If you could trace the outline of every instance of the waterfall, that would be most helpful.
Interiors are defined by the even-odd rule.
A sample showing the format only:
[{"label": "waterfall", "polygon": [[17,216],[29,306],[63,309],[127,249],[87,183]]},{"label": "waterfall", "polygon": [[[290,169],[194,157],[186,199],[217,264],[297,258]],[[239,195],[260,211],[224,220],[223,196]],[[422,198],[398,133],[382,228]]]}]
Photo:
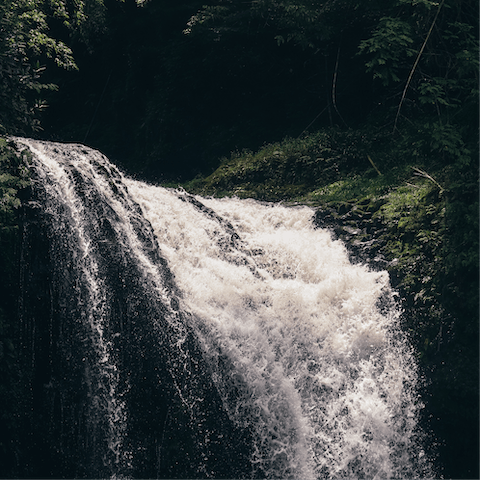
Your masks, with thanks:
[{"label": "waterfall", "polygon": [[31,266],[40,262],[32,249],[35,237],[26,221],[24,248],[24,344],[35,372],[34,393],[48,429],[49,453],[45,464],[61,457],[63,470],[41,470],[56,475],[122,478],[280,478],[311,479],[336,478],[424,478],[432,473],[423,448],[419,417],[421,408],[415,359],[399,327],[399,314],[386,272],[374,272],[364,265],[350,263],[344,244],[312,225],[313,210],[307,207],[290,207],[247,200],[203,198],[125,178],[101,153],[86,147],[16,138],[17,144],[32,151],[33,192],[30,207],[41,220],[50,288],[34,314],[28,311],[39,282],[32,281]]}]

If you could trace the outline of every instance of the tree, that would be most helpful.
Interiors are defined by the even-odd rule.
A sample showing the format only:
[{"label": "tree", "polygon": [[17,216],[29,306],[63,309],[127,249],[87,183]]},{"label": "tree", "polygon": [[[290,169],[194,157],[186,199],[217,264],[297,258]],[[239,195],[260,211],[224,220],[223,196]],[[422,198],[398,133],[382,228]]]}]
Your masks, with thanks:
[{"label": "tree", "polygon": [[[466,134],[452,125],[475,125],[478,96],[478,2],[471,0],[395,0],[390,2],[331,0],[259,0],[252,2],[235,2],[224,0],[213,6],[205,6],[191,18],[185,33],[193,36],[208,37],[218,42],[234,32],[241,32],[245,39],[254,31],[268,29],[279,45],[289,43],[311,52],[312,57],[323,56],[330,65],[331,85],[330,102],[340,116],[336,103],[337,96],[344,95],[362,75],[354,61],[351,48],[364,63],[367,73],[372,73],[370,91],[370,113],[380,104],[383,108],[379,113],[383,123],[390,122],[397,128],[402,119],[414,120],[421,117],[424,123],[426,118],[437,133],[437,139],[431,142],[431,148],[446,148],[460,159],[467,161],[461,139]],[[343,92],[338,84],[339,61],[349,63],[351,83],[342,81]],[[365,120],[365,109],[361,114]]]},{"label": "tree", "polygon": [[73,37],[88,45],[92,44],[94,38],[103,27],[103,15],[104,9],[103,0],[4,0],[0,5],[0,133],[13,133],[22,134],[34,132],[40,129],[39,115],[46,105],[44,92],[57,90],[57,85],[43,81],[43,74],[47,65],[67,70],[77,69],[70,43]]},{"label": "tree", "polygon": [[467,0],[443,0],[439,2],[428,0],[409,1],[397,0],[394,7],[379,19],[369,38],[360,42],[358,54],[365,58],[367,71],[373,74],[373,82],[380,82],[384,88],[381,100],[386,108],[386,115],[393,124],[394,131],[404,119],[411,121],[420,120],[433,134],[427,148],[436,151],[442,156],[469,164],[468,153],[464,140],[470,135],[477,136],[469,127],[478,125],[477,117],[479,69],[478,54],[479,49],[477,24],[478,18],[478,2]]}]

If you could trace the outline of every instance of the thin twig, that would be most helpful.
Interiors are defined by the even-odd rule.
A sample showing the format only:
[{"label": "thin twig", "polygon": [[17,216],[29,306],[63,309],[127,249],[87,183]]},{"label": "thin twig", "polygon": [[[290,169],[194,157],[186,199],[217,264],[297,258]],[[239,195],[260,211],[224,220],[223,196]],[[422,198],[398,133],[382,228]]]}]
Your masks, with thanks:
[{"label": "thin twig", "polygon": [[94,121],[99,108],[101,102],[105,93],[107,86],[110,80],[111,76],[113,70],[111,70],[109,74],[98,103],[95,110],[88,128],[82,143],[85,143],[90,131]]},{"label": "thin twig", "polygon": [[335,110],[338,115],[346,127],[348,128],[348,126],[344,120],[337,107],[336,102],[336,87],[337,75],[339,62],[340,48],[340,44],[338,47],[335,67],[333,79],[332,92],[332,102]]},{"label": "thin twig", "polygon": [[415,172],[416,175],[426,178],[433,182],[440,190],[440,192],[444,192],[444,188],[431,176],[426,172],[416,167],[412,167],[412,168]]},{"label": "thin twig", "polygon": [[369,155],[367,153],[367,157],[371,164],[374,168],[380,177],[382,175],[381,173]]},{"label": "thin twig", "polygon": [[434,19],[426,37],[418,54],[411,70],[405,86],[402,95],[397,111],[394,124],[394,132],[395,132],[397,125],[399,114],[407,92],[409,86],[424,50],[428,40],[432,32],[440,11],[443,5],[445,0],[442,0],[442,2],[439,6]]},{"label": "thin twig", "polygon": [[326,107],[317,115],[303,131],[299,134],[297,138],[301,137],[320,116],[329,108],[330,104],[329,102]]}]

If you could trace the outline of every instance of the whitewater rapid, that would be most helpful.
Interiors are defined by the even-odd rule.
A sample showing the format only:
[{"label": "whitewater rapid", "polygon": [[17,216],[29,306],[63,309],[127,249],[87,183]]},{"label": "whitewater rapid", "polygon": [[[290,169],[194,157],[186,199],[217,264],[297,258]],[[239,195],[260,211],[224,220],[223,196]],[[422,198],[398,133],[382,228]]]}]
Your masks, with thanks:
[{"label": "whitewater rapid", "polygon": [[[415,392],[416,374],[414,361],[405,343],[396,339],[398,312],[394,305],[387,272],[371,272],[366,265],[351,265],[344,244],[332,239],[330,232],[312,226],[313,209],[305,207],[288,208],[277,204],[265,204],[250,200],[193,198],[186,193],[126,180],[129,191],[151,223],[163,254],[168,260],[181,291],[183,308],[195,313],[197,329],[227,410],[236,422],[253,425],[256,440],[253,461],[269,478],[391,478],[414,474],[412,458],[420,454],[416,436],[418,409],[422,406]],[[231,371],[222,371],[220,356],[227,356],[235,368]]]},{"label": "whitewater rapid", "polygon": [[[103,398],[106,406],[95,408],[94,416],[107,416],[107,440],[113,459],[111,465],[121,464],[126,472],[131,466],[135,453],[124,439],[131,419],[119,383],[120,358],[106,333],[108,293],[96,263],[101,262],[92,240],[94,228],[88,225],[88,192],[75,192],[78,176],[108,208],[109,224],[138,267],[149,302],[166,304],[151,317],[153,335],[162,335],[157,315],[164,315],[175,334],[171,339],[172,349],[181,349],[189,328],[193,331],[202,351],[204,370],[200,373],[213,381],[229,420],[251,435],[250,471],[244,477],[312,479],[331,478],[424,478],[430,467],[423,451],[419,419],[422,403],[417,392],[418,380],[415,358],[399,328],[399,314],[387,272],[373,272],[365,265],[350,263],[345,246],[325,230],[315,228],[312,221],[314,211],[307,207],[290,207],[234,198],[203,198],[126,178],[100,153],[83,146],[16,139],[32,151],[39,177],[55,200],[49,208],[68,211],[70,235],[78,244],[75,251],[86,287],[87,318],[97,358],[91,383],[95,395]],[[154,236],[147,248],[138,227],[140,213],[150,223]],[[173,274],[173,286],[169,285],[153,252],[153,242]],[[191,392],[192,413],[206,400]],[[182,327],[177,310],[188,320],[188,327]],[[181,398],[186,387],[177,388]],[[179,369],[169,366],[173,376]]]}]

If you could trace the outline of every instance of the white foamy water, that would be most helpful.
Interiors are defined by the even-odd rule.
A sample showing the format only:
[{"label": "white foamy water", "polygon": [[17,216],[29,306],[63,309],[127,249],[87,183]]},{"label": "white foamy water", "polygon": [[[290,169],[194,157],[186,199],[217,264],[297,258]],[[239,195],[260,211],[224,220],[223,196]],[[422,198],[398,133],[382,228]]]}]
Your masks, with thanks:
[{"label": "white foamy water", "polygon": [[[162,336],[159,311],[171,328],[172,355],[187,355],[182,346],[188,332],[175,306],[177,301],[199,340],[206,363],[204,375],[211,376],[230,420],[252,435],[251,469],[244,477],[311,479],[336,478],[423,478],[431,473],[422,449],[418,422],[421,405],[416,391],[417,379],[415,360],[399,330],[387,272],[371,272],[366,266],[350,264],[344,244],[332,240],[330,232],[312,227],[313,210],[237,199],[206,199],[124,178],[101,154],[85,147],[16,139],[33,151],[39,175],[50,202],[44,208],[55,218],[57,233],[73,244],[75,266],[81,279],[89,337],[96,360],[91,366],[92,414],[107,417],[106,441],[112,458],[110,472],[129,472],[136,453],[124,445],[128,429],[128,411],[118,387],[119,375],[111,338],[107,338],[109,316],[108,291],[99,271],[100,251],[91,241],[104,219],[92,218],[88,204],[103,201],[105,217],[125,251],[134,259],[148,300],[165,306],[152,314],[155,335]],[[139,228],[142,211],[152,227],[161,253],[174,275],[180,298],[156,261],[146,230]],[[196,413],[205,400],[192,394],[183,402],[196,401]],[[174,375],[188,364],[181,361],[168,369]],[[181,399],[189,386],[177,387]]]},{"label": "white foamy water", "polygon": [[[106,452],[100,446],[92,456],[99,456],[102,463],[120,464],[124,455],[123,442],[126,415],[124,402],[117,392],[119,371],[112,355],[112,343],[105,335],[108,314],[107,299],[107,290],[103,279],[99,272],[98,262],[88,230],[89,225],[88,218],[89,214],[84,201],[75,190],[75,182],[69,172],[73,167],[88,181],[93,175],[92,167],[86,159],[93,152],[89,149],[79,148],[70,150],[62,145],[36,141],[28,139],[15,139],[18,143],[29,148],[34,156],[34,163],[38,176],[36,181],[42,182],[46,195],[44,211],[52,221],[51,227],[57,237],[75,251],[73,269],[78,270],[81,281],[76,286],[80,303],[84,305],[83,324],[87,326],[87,335],[91,353],[88,359],[84,357],[86,385],[92,400],[89,406],[89,426],[91,438],[97,437],[100,424],[106,424]],[[96,188],[92,182],[91,189]]]},{"label": "white foamy water", "polygon": [[[308,208],[290,208],[237,199],[196,199],[211,210],[202,209],[182,193],[127,180],[129,191],[153,226],[163,255],[167,258],[183,297],[183,308],[194,313],[198,323],[196,327],[227,411],[233,420],[252,429],[255,438],[252,464],[268,478],[411,478],[421,476],[422,451],[417,442],[418,399],[415,390],[416,376],[413,358],[403,342],[395,335],[398,312],[392,307],[381,313],[378,300],[391,297],[387,272],[370,272],[366,266],[350,264],[344,245],[332,240],[329,232],[313,228],[311,220],[314,211]],[[226,356],[231,367],[223,366]]]}]

